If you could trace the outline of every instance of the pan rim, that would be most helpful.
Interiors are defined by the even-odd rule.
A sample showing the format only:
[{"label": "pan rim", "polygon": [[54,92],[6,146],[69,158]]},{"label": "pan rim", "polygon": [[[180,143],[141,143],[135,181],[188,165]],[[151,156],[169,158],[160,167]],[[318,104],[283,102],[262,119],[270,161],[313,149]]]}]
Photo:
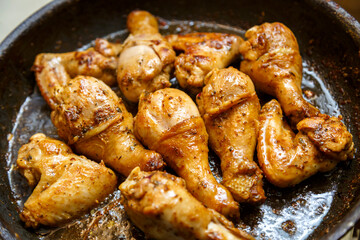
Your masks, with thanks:
[{"label": "pan rim", "polygon": [[[18,41],[26,32],[30,31],[44,18],[55,10],[77,1],[78,0],[55,0],[42,7],[21,23],[10,33],[6,37],[0,44],[0,59],[3,59],[7,52],[12,46],[14,42]],[[360,23],[338,4],[330,0],[307,0],[308,4],[313,5],[320,5],[323,10],[332,15],[338,20],[341,26],[349,31],[349,36],[351,37],[358,47],[360,47]],[[360,218],[360,200],[349,211],[342,220],[331,229],[330,232],[323,236],[321,239],[338,239],[345,235],[355,224]],[[9,234],[13,234],[10,230],[4,227],[3,223],[0,220],[0,237],[4,237],[4,239],[9,239]],[[14,234],[13,239],[16,238]]]}]

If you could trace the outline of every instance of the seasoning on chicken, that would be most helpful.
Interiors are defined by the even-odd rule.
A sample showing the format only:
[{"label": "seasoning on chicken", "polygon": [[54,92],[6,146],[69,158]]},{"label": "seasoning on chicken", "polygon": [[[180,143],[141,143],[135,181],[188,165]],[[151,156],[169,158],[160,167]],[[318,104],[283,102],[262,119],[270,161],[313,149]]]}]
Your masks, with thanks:
[{"label": "seasoning on chicken", "polygon": [[303,97],[301,88],[302,74],[302,62],[297,41],[293,33],[287,27],[280,23],[265,23],[261,25],[253,27],[246,32],[245,37],[248,39],[242,43],[240,47],[240,51],[244,59],[241,63],[240,70],[249,75],[254,82],[256,88],[277,98],[281,105],[285,114],[290,120],[291,126],[295,127],[298,122],[305,118],[316,116],[319,112],[319,110],[306,101]]},{"label": "seasoning on chicken", "polygon": [[238,36],[230,34],[218,33],[191,33],[183,35],[170,35],[165,38],[170,42],[174,49],[184,51],[175,59],[175,75],[181,87],[188,90],[194,94],[199,93],[204,84],[204,78],[213,68],[226,68],[239,54],[239,48],[240,44],[243,40]]},{"label": "seasoning on chicken", "polygon": [[262,172],[253,159],[257,140],[258,130],[258,121],[260,109],[260,104],[251,79],[245,74],[231,67],[224,69],[213,69],[205,78],[205,85],[202,91],[197,97],[197,103],[201,114],[204,120],[209,137],[210,146],[221,159],[221,167],[223,178],[222,184],[229,189],[236,201],[243,202],[258,203],[264,201],[266,197],[263,189]]},{"label": "seasoning on chicken", "polygon": [[38,86],[42,95],[52,109],[55,107],[54,91],[59,88],[65,86],[69,80],[79,75],[82,75],[95,77],[103,81],[107,84],[111,86],[116,83],[116,76],[117,58],[122,48],[122,44],[110,43],[103,39],[97,39],[94,48],[90,48],[84,51],[77,51],[65,53],[44,53],[37,55],[32,69],[34,70]]},{"label": "seasoning on chicken", "polygon": [[145,11],[133,11],[128,15],[127,24],[128,29],[131,33],[125,41],[123,50],[120,55],[117,70],[117,81],[122,92],[127,99],[132,102],[138,102],[140,94],[145,91],[150,92],[171,86],[170,80],[170,74],[173,68],[173,63],[175,59],[175,53],[169,43],[159,34],[157,19],[152,15]]},{"label": "seasoning on chicken", "polygon": [[84,214],[104,200],[107,196],[115,190],[117,185],[117,178],[115,174],[101,163],[99,164],[87,159],[83,156],[76,156],[67,145],[60,141],[46,137],[44,134],[35,134],[30,138],[30,142],[21,147],[18,154],[17,165],[19,170],[26,179],[31,187],[35,187],[34,191],[27,200],[20,215],[21,220],[24,221],[26,226],[36,228],[40,224],[50,226],[58,226]]},{"label": "seasoning on chicken", "polygon": [[56,106],[51,115],[52,122],[58,130],[58,135],[69,144],[73,146],[77,153],[82,154],[93,160],[99,161],[103,160],[106,165],[111,167],[120,173],[126,176],[130,173],[133,168],[140,166],[142,170],[149,171],[163,168],[164,163],[161,155],[153,151],[144,149],[140,142],[133,136],[133,117],[126,109],[121,99],[104,83],[92,77],[78,76],[67,83],[64,87],[57,90],[55,96]]},{"label": "seasoning on chicken", "polygon": [[131,221],[144,232],[149,238],[161,240],[225,240],[254,239],[253,237],[241,230],[235,228],[233,224],[220,214],[211,209],[205,207],[189,193],[186,189],[184,180],[167,173],[158,171],[150,172],[141,172],[139,168],[135,168],[131,173],[127,180],[120,185],[121,195],[121,201]]},{"label": "seasoning on chicken", "polygon": [[206,206],[215,210],[226,216],[232,216],[237,217],[239,214],[238,203],[234,201],[229,191],[223,186],[217,182],[211,172],[208,160],[208,136],[202,119],[195,104],[189,96],[180,90],[171,88],[166,88],[150,94],[143,94],[140,99],[139,110],[135,118],[134,131],[135,135],[146,145],[150,148],[158,152],[163,156],[166,163],[181,177],[185,179],[187,187],[191,194]]},{"label": "seasoning on chicken", "polygon": [[324,114],[320,114],[316,117],[307,118],[301,121],[297,125],[298,132],[296,136],[284,120],[280,105],[276,100],[272,100],[263,106],[260,115],[260,127],[257,150],[259,164],[267,179],[273,184],[279,187],[289,187],[297,184],[318,172],[322,172],[329,171],[334,168],[339,161],[344,161],[353,156],[354,149],[352,140],[352,136],[346,129],[343,123],[337,117],[330,117]]},{"label": "seasoning on chicken", "polygon": [[[247,31],[245,36],[248,40],[241,44],[240,51],[244,58],[239,69],[250,75],[258,89],[276,97],[281,104],[274,100],[264,106],[262,110],[260,132],[258,140],[258,158],[260,166],[268,180],[279,187],[288,187],[298,183],[319,171],[328,171],[335,167],[337,162],[353,157],[353,147],[352,136],[338,118],[333,117],[323,114],[303,98],[301,89],[302,73],[302,61],[295,36],[287,27],[280,23],[265,23],[260,26],[256,26]],[[292,127],[300,131],[296,136],[282,119],[282,108]]]}]

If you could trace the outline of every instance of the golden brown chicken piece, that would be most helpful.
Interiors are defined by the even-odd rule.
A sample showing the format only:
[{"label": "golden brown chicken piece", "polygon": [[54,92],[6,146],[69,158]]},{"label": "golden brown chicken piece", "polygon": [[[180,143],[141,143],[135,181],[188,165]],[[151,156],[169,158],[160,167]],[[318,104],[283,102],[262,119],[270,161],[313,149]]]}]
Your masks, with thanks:
[{"label": "golden brown chicken piece", "polygon": [[131,173],[127,180],[120,185],[121,195],[121,202],[124,206],[127,213],[133,223],[143,231],[149,238],[161,240],[226,240],[253,239],[253,237],[243,231],[235,228],[232,223],[223,216],[211,209],[205,207],[189,193],[186,189],[184,180],[167,173],[158,171],[150,172],[141,172],[139,168],[135,168]]},{"label": "golden brown chicken piece", "polygon": [[175,59],[175,53],[169,43],[159,34],[157,19],[152,15],[145,11],[133,11],[128,15],[127,26],[131,34],[129,36],[125,41],[123,50],[119,58],[119,61],[117,69],[117,81],[122,92],[127,99],[132,102],[138,102],[140,94],[145,91],[150,92],[170,86],[170,74],[173,68],[173,63]]},{"label": "golden brown chicken piece", "polygon": [[110,169],[106,168],[103,164],[99,164],[87,159],[83,156],[78,156],[72,153],[71,149],[67,145],[60,141],[46,137],[44,134],[35,134],[30,138],[30,142],[21,147],[18,154],[17,165],[19,170],[25,177],[31,187],[35,187],[34,191],[27,200],[19,217],[25,222],[26,227],[37,227],[39,224],[51,226],[58,226],[84,214],[104,200],[108,195],[114,191],[117,185],[117,177]]},{"label": "golden brown chicken piece", "polygon": [[79,51],[64,53],[44,53],[37,55],[32,69],[35,70],[36,80],[42,95],[52,109],[55,107],[54,91],[59,88],[65,86],[70,79],[75,77],[78,75],[83,75],[95,77],[103,81],[110,86],[116,84],[116,76],[117,58],[122,48],[121,44],[110,43],[103,39],[97,39],[94,48],[90,48],[84,51]]},{"label": "golden brown chicken piece", "polygon": [[282,111],[280,105],[276,100],[272,100],[263,106],[260,116],[260,127],[257,150],[259,163],[267,179],[273,184],[279,187],[287,187],[295,185],[318,172],[324,172],[333,169],[339,161],[343,161],[352,157],[354,149],[353,147],[352,136],[346,129],[343,123],[337,118],[321,114],[317,117],[307,118],[299,122],[296,128],[300,131],[295,135],[287,124],[283,119]]},{"label": "golden brown chicken piece", "polygon": [[245,37],[248,39],[242,43],[240,47],[240,51],[244,59],[241,63],[240,70],[249,75],[254,82],[255,86],[260,90],[276,97],[280,103],[286,116],[289,117],[292,126],[295,127],[298,122],[305,118],[316,116],[319,112],[319,110],[306,101],[303,97],[301,88],[302,74],[302,62],[297,41],[290,29],[280,23],[265,23],[261,25],[253,27],[246,32]]},{"label": "golden brown chicken piece", "polygon": [[139,110],[135,118],[134,131],[135,135],[146,145],[150,148],[162,154],[166,163],[181,177],[185,179],[188,190],[200,201],[206,206],[215,210],[226,216],[235,216],[239,215],[238,206],[228,190],[217,182],[210,169],[208,159],[208,136],[202,119],[195,104],[189,96],[180,90],[171,88],[166,88],[155,92],[151,94],[143,94],[140,99]]},{"label": "golden brown chicken piece", "polygon": [[140,166],[142,170],[149,171],[163,168],[163,163],[161,155],[153,151],[144,149],[140,142],[133,136],[133,117],[126,109],[121,99],[104,83],[92,77],[79,76],[69,81],[63,88],[61,88],[57,91],[55,97],[57,105],[51,114],[52,121],[58,130],[59,136],[74,147],[76,152],[98,161],[103,160],[107,166],[111,167],[120,173],[126,176],[130,173],[133,168]]},{"label": "golden brown chicken piece", "polygon": [[204,120],[209,137],[210,146],[221,159],[221,166],[223,177],[222,184],[229,189],[236,201],[243,202],[257,203],[265,200],[265,196],[263,188],[262,172],[253,159],[257,140],[258,130],[258,121],[260,109],[260,104],[251,79],[245,74],[232,67],[225,69],[213,69],[205,78],[205,85],[202,91],[197,97],[197,102],[201,114]]},{"label": "golden brown chicken piece", "polygon": [[175,50],[185,51],[177,57],[175,61],[175,75],[181,87],[190,91],[195,94],[200,92],[204,84],[204,78],[213,68],[223,68],[228,66],[239,54],[239,48],[240,44],[243,40],[238,36],[230,34],[218,33],[191,33],[183,35],[170,35],[166,37],[167,39],[172,45]]}]

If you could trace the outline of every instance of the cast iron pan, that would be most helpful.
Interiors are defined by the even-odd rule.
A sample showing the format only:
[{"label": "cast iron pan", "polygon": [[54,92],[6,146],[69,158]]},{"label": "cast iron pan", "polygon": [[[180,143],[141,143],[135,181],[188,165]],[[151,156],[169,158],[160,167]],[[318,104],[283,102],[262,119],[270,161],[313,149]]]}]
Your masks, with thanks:
[{"label": "cast iron pan", "polygon": [[[360,26],[358,22],[333,2],[322,0],[250,0],[232,0],[224,1],[206,0],[173,1],[115,0],[100,1],[90,0],[59,0],[51,3],[36,13],[18,27],[0,46],[0,152],[1,156],[0,167],[0,236],[5,239],[83,239],[87,237],[102,239],[126,239],[130,236],[140,239],[145,238],[141,232],[127,222],[126,216],[118,202],[119,192],[114,193],[103,206],[92,211],[81,219],[63,227],[55,229],[43,228],[36,230],[25,229],[18,215],[24,201],[31,192],[24,180],[14,168],[18,150],[21,144],[26,143],[31,135],[37,132],[43,132],[56,138],[56,132],[49,119],[50,110],[39,94],[34,79],[34,75],[30,70],[36,54],[43,52],[64,52],[90,46],[96,37],[103,37],[113,41],[121,41],[127,36],[126,25],[126,17],[129,12],[136,9],[146,10],[159,17],[162,34],[193,31],[213,31],[232,32],[243,36],[245,30],[256,24],[279,21],[291,28],[298,40],[304,62],[304,73],[303,88],[313,91],[316,97],[308,100],[321,108],[323,112],[333,115],[342,114],[345,122],[354,137],[355,147],[359,146],[360,123],[359,119],[360,87]],[[360,208],[359,179],[360,175],[359,154],[357,151],[354,160],[340,164],[330,173],[316,175],[291,189],[278,189],[265,182],[265,187],[268,197],[267,201],[261,206],[242,205],[241,210],[242,221],[235,224],[255,235],[259,239],[338,239],[348,231],[360,217]],[[211,153],[210,160],[216,175],[218,159]]]}]

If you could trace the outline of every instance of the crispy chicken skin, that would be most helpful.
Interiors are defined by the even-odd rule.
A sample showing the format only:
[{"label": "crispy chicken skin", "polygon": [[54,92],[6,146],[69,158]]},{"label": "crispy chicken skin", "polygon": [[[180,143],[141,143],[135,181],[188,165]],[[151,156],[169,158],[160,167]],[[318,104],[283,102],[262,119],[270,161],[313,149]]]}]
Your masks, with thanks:
[{"label": "crispy chicken skin", "polygon": [[133,117],[126,109],[121,99],[104,83],[92,77],[79,76],[69,81],[63,88],[56,90],[56,106],[51,115],[51,119],[58,131],[59,136],[74,147],[77,152],[97,161],[103,160],[107,166],[111,167],[120,173],[126,176],[130,173],[133,168],[140,166],[142,170],[149,171],[163,168],[164,163],[160,154],[153,151],[144,149],[140,142],[133,136]]},{"label": "crispy chicken skin", "polygon": [[97,39],[94,48],[90,48],[84,51],[79,51],[64,53],[44,53],[37,55],[32,69],[35,72],[36,80],[42,95],[52,109],[55,107],[54,91],[60,87],[65,86],[68,81],[78,75],[83,75],[95,77],[103,81],[107,84],[111,86],[116,83],[116,77],[117,57],[122,49],[122,45],[110,43],[103,39]]},{"label": "crispy chicken skin", "polygon": [[222,240],[249,239],[255,239],[243,231],[235,228],[232,223],[223,216],[211,209],[205,207],[189,193],[186,189],[184,180],[180,178],[164,172],[155,171],[151,172],[143,172],[137,167],[131,173],[127,180],[120,185],[121,195],[121,202],[124,206],[127,213],[133,223],[147,234],[146,235],[150,238],[161,240]]},{"label": "crispy chicken skin", "polygon": [[140,99],[139,110],[135,118],[134,131],[136,136],[146,145],[150,148],[162,154],[166,163],[181,177],[185,179],[188,190],[200,201],[206,206],[215,210],[226,216],[232,216],[237,217],[239,214],[238,204],[233,199],[229,191],[217,182],[210,169],[208,161],[208,136],[202,119],[195,104],[189,96],[180,90],[171,88],[166,88],[150,94],[143,94]]},{"label": "crispy chicken skin", "polygon": [[205,78],[205,85],[202,91],[197,97],[197,103],[201,114],[204,120],[209,137],[209,141],[212,148],[221,159],[221,166],[223,177],[222,184],[229,189],[236,201],[241,202],[245,202],[256,203],[264,201],[266,197],[263,189],[262,172],[253,159],[257,140],[258,130],[258,121],[260,109],[260,104],[251,79],[245,74],[232,67],[225,69],[213,69]]},{"label": "crispy chicken skin", "polygon": [[293,33],[287,27],[280,23],[265,23],[261,25],[253,27],[246,32],[245,37],[248,39],[242,43],[240,47],[240,51],[244,59],[241,63],[240,70],[249,75],[254,82],[255,86],[260,90],[276,97],[280,103],[286,116],[290,119],[291,126],[295,127],[298,122],[305,118],[316,116],[319,112],[319,110],[306,101],[303,97],[301,88],[302,74],[302,62],[297,41]]},{"label": "crispy chicken skin", "polygon": [[140,94],[145,91],[150,92],[171,86],[171,84],[169,80],[175,58],[175,53],[170,45],[161,35],[158,30],[158,24],[156,18],[146,11],[133,11],[128,15],[127,26],[131,34],[129,36],[125,41],[123,50],[120,55],[117,70],[117,81],[122,92],[127,99],[132,102],[138,102]]},{"label": "crispy chicken skin", "polygon": [[273,184],[279,187],[289,187],[297,184],[318,172],[322,172],[329,171],[334,168],[339,161],[343,161],[353,156],[353,147],[352,136],[346,129],[343,123],[337,118],[321,114],[317,117],[307,118],[301,121],[297,125],[298,132],[296,136],[284,120],[280,104],[276,100],[272,100],[263,106],[260,115],[260,128],[257,148],[259,165],[260,165],[267,179]]},{"label": "crispy chicken skin", "polygon": [[80,216],[96,206],[115,190],[117,185],[117,178],[115,174],[103,164],[99,164],[87,159],[83,156],[76,156],[67,145],[60,141],[46,137],[44,134],[35,134],[30,138],[30,142],[21,147],[18,154],[17,165],[19,170],[25,177],[31,187],[35,187],[34,191],[27,200],[20,215],[21,220],[24,221],[26,226],[35,228],[40,224],[50,226],[58,226]]},{"label": "crispy chicken skin", "polygon": [[[267,179],[275,185],[281,187],[288,187],[298,183],[319,171],[328,171],[335,167],[338,161],[345,160],[353,156],[353,147],[352,136],[338,118],[333,117],[323,114],[303,98],[301,89],[302,73],[302,61],[296,39],[290,29],[280,23],[265,23],[248,30],[244,36],[248,39],[240,45],[240,51],[244,59],[241,63],[240,69],[249,75],[258,89],[276,97],[280,103],[274,100],[264,106],[260,118],[261,123],[257,149],[259,163]],[[296,128],[299,132],[296,136],[282,119],[282,109],[289,120],[292,128]]]},{"label": "crispy chicken skin", "polygon": [[228,66],[239,54],[239,48],[240,44],[243,40],[238,36],[230,34],[218,33],[191,33],[183,35],[168,35],[166,38],[171,44],[175,50],[185,51],[177,57],[175,61],[175,75],[181,87],[190,91],[195,94],[200,92],[204,84],[204,78],[213,68],[223,68]]}]

